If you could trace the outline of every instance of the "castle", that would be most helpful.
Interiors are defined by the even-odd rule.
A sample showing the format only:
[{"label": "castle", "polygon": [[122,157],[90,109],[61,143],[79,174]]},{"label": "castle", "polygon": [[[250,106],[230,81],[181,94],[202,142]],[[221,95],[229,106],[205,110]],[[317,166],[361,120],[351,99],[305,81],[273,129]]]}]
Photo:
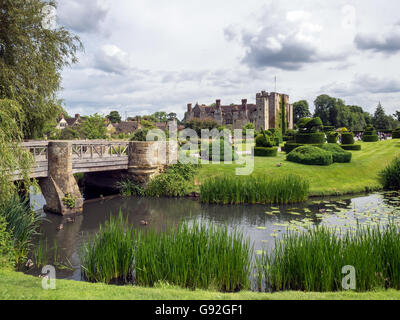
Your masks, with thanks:
[{"label": "castle", "polygon": [[188,121],[194,118],[203,119],[214,119],[219,125],[232,125],[232,129],[240,129],[248,123],[253,123],[256,130],[276,128],[282,129],[284,125],[288,129],[293,129],[293,107],[289,102],[289,95],[273,92],[269,93],[265,91],[256,94],[256,104],[248,104],[247,99],[243,99],[241,105],[233,105],[225,106],[221,105],[221,100],[216,100],[215,106],[209,106],[196,104],[194,108],[188,103],[184,121]]}]

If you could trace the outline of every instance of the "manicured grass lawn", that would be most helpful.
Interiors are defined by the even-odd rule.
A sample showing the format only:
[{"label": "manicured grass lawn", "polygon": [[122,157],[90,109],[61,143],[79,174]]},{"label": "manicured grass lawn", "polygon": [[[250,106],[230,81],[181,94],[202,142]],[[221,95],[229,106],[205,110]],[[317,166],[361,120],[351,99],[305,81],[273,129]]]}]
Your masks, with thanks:
[{"label": "manicured grass lawn", "polygon": [[153,288],[147,288],[127,286],[122,287],[100,284],[94,284],[69,280],[57,280],[56,285],[56,290],[43,290],[41,285],[42,279],[26,275],[13,271],[0,270],[0,299],[5,300],[86,300],[199,300],[372,300],[391,299],[396,300],[400,299],[400,291],[392,290],[361,293],[349,292],[327,293],[284,292],[271,294],[267,293],[243,292],[232,294],[225,294],[217,292],[197,290],[193,291],[169,286]]},{"label": "manicured grass lawn", "polygon": [[[255,166],[253,175],[278,175],[282,173],[294,173],[309,179],[310,183],[310,196],[319,196],[338,195],[356,193],[379,190],[382,188],[378,174],[396,155],[400,155],[400,140],[389,140],[373,143],[366,143],[360,142],[362,149],[361,151],[352,151],[353,157],[351,163],[335,163],[330,166],[312,166],[299,164],[286,161],[286,153],[280,152],[277,157],[270,158],[260,157],[255,157]],[[235,169],[240,165],[234,164],[208,164],[202,166],[196,179],[198,183],[209,177],[228,174],[235,175]],[[277,167],[277,163],[282,163],[282,167]]]}]

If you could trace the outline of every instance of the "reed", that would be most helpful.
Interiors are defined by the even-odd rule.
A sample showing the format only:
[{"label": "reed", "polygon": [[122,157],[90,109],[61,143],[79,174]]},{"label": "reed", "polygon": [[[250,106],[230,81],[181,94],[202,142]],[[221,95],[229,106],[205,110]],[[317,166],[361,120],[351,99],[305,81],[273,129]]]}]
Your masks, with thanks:
[{"label": "reed", "polygon": [[93,240],[82,247],[81,256],[83,277],[89,281],[109,283],[115,282],[124,283],[133,283],[143,286],[153,286],[160,282],[166,282],[170,284],[188,288],[217,289],[223,291],[236,291],[249,288],[249,279],[253,249],[248,239],[244,239],[243,234],[236,230],[231,232],[225,227],[214,226],[196,222],[191,225],[185,221],[174,228],[169,228],[163,232],[158,233],[153,230],[149,230],[145,233],[128,227],[120,215],[118,219],[110,219]]},{"label": "reed", "polygon": [[307,200],[309,189],[309,182],[299,176],[290,174],[273,177],[261,176],[247,176],[243,177],[233,176],[228,176],[216,177],[205,180],[200,187],[201,201],[204,203],[229,204],[283,204],[301,202]]},{"label": "reed", "polygon": [[335,230],[324,227],[318,227],[303,233],[289,232],[283,236],[283,240],[276,240],[275,249],[272,253],[265,253],[256,260],[259,270],[259,283],[262,276],[265,287],[272,291],[289,290],[316,291],[322,292],[343,290],[342,285],[342,280],[345,275],[341,273],[343,267],[349,265],[354,267],[356,272],[356,290],[360,292],[383,288],[400,289],[400,233],[399,227],[392,224],[384,227],[359,226],[356,231],[347,231],[341,234]]}]

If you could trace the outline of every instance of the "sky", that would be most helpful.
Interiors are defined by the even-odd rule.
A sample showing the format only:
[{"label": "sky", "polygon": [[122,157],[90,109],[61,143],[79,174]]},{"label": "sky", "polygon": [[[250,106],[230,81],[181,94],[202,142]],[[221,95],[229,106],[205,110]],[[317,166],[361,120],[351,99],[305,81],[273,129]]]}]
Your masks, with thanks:
[{"label": "sky", "polygon": [[221,98],[223,104],[239,103],[245,98],[251,103],[255,103],[256,93],[264,90],[270,92],[275,91],[275,76],[277,92],[289,94],[291,103],[305,98],[313,111],[313,102],[318,95],[326,94],[343,99],[347,104],[363,106],[364,110],[373,113],[379,101],[389,115],[400,108],[400,2],[396,0],[336,0],[332,1],[312,0],[167,0],[58,0],[57,23],[79,36],[84,46],[84,51],[79,53],[79,63],[63,70],[62,90],[59,95],[64,101],[67,113],[86,115],[96,113],[106,115],[113,110],[119,111],[122,117],[149,114],[158,111],[175,112],[182,119],[188,103],[210,104]]}]

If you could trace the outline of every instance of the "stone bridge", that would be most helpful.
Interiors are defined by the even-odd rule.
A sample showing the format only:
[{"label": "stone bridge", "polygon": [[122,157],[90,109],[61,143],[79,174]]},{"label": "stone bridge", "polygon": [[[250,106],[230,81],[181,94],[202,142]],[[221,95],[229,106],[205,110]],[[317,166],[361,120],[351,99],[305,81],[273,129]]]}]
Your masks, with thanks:
[{"label": "stone bridge", "polygon": [[[177,159],[177,142],[156,141],[152,142],[100,141],[92,140],[90,141],[42,141],[24,142],[22,146],[30,150],[34,157],[35,164],[31,171],[31,178],[37,178],[43,194],[46,200],[45,210],[64,215],[82,212],[83,199],[73,173],[83,173],[125,170],[134,181],[143,184],[164,169],[167,164],[176,163]],[[67,202],[66,198],[73,199],[75,203],[73,206]],[[14,180],[19,180],[18,171],[14,176]]]}]

